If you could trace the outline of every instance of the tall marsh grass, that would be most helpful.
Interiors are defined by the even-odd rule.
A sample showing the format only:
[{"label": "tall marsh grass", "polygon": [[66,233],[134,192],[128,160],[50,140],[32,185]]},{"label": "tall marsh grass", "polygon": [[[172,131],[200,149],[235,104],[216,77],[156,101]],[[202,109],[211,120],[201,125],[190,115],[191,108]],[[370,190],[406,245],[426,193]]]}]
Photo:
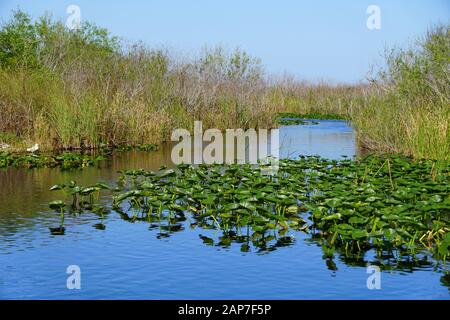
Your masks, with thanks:
[{"label": "tall marsh grass", "polygon": [[212,127],[222,129],[230,128],[271,127],[275,125],[275,112],[339,114],[351,118],[364,147],[378,151],[402,152],[417,157],[448,159],[450,153],[449,138],[449,28],[443,26],[433,29],[414,49],[390,51],[386,59],[386,65],[369,84],[351,85],[310,84],[285,77],[275,80],[266,75],[259,60],[238,49],[230,52],[220,47],[205,49],[193,59],[178,59],[166,50],[152,50],[139,43],[127,45],[112,36],[104,29],[85,22],[79,31],[68,31],[62,23],[45,16],[34,21],[25,13],[18,11],[0,29],[0,142],[21,146],[37,142],[45,149],[76,148],[96,148],[103,144],[112,145],[150,143],[159,143],[168,139],[174,128],[192,128],[194,120],[202,120],[204,128]]},{"label": "tall marsh grass", "polygon": [[0,32],[0,132],[10,133],[26,141],[39,143],[45,148],[95,148],[102,144],[117,145],[161,142],[168,138],[174,128],[193,126],[193,120],[202,120],[205,126],[218,128],[271,126],[275,109],[268,104],[260,61],[239,50],[228,52],[221,48],[205,49],[200,56],[189,61],[176,61],[166,50],[151,50],[140,44],[122,45],[104,29],[85,23],[80,30],[73,32],[66,30],[62,24],[45,17],[34,22],[24,13],[16,12],[11,20],[3,26]]},{"label": "tall marsh grass", "polygon": [[361,140],[366,147],[376,150],[399,152],[412,155],[417,158],[428,158],[450,160],[450,26],[438,26],[431,30],[411,48],[406,50],[398,49],[393,49],[386,54],[386,67],[378,72],[372,82],[370,91],[365,94],[364,102],[351,111],[351,117]]}]

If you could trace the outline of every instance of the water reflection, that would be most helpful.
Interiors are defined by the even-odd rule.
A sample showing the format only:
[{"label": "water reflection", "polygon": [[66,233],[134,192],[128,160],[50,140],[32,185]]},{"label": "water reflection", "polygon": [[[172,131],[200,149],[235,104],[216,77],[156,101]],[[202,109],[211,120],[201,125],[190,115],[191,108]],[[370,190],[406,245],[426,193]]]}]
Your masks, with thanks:
[{"label": "water reflection", "polygon": [[[262,270],[249,276],[258,277],[255,292],[262,292],[278,281],[285,286],[274,290],[282,298],[286,292],[298,292],[299,286],[291,279],[298,279],[309,292],[317,291],[317,284],[312,279],[322,279],[324,271],[321,267],[334,272],[350,267],[365,268],[368,263],[382,266],[382,270],[391,270],[408,273],[418,270],[433,270],[436,266],[432,257],[420,253],[415,257],[408,257],[394,251],[374,252],[372,248],[364,248],[360,253],[347,252],[341,248],[330,248],[320,240],[300,232],[253,232],[250,226],[239,230],[218,230],[214,226],[178,213],[158,218],[129,208],[108,212],[67,212],[64,221],[59,213],[48,210],[48,202],[61,197],[48,189],[51,185],[75,180],[79,185],[93,185],[98,182],[114,183],[120,174],[116,172],[125,168],[133,169],[158,170],[162,164],[172,168],[171,156],[172,144],[164,144],[155,152],[133,151],[113,154],[110,160],[101,162],[99,166],[77,170],[40,169],[22,170],[11,168],[0,171],[0,255],[2,259],[0,270],[0,297],[50,297],[59,284],[55,279],[55,264],[61,261],[73,264],[73,259],[84,263],[91,273],[91,286],[83,298],[93,297],[96,285],[106,286],[103,276],[110,279],[116,276],[121,280],[119,284],[115,283],[124,292],[139,292],[145,287],[141,282],[125,277],[137,274],[136,266],[150,268],[146,276],[152,285],[167,292],[184,282],[189,290],[198,283],[187,281],[193,270],[200,270],[204,265],[210,274],[226,273],[229,265],[237,262],[242,263],[263,255],[265,260],[252,260],[250,267]],[[320,121],[320,125],[306,125],[282,127],[280,131],[281,156],[295,158],[300,154],[316,154],[326,157],[336,159],[344,155],[350,157],[358,153],[354,134],[345,121]],[[239,265],[236,272],[224,278],[225,284],[199,272],[204,278],[197,281],[203,291],[218,281],[223,291],[238,278],[243,268]],[[429,278],[436,278],[441,285],[450,288],[449,275],[439,271]],[[47,285],[38,284],[30,285],[20,280],[24,271]],[[303,276],[296,270],[303,265],[316,274]],[[212,254],[208,249],[219,249],[227,253],[220,255]],[[266,283],[269,274],[274,278],[272,284]],[[360,273],[351,268],[349,274],[354,276]],[[283,270],[283,274],[274,274],[274,270]],[[323,289],[329,281],[328,277],[322,284]],[[246,260],[238,260],[239,255],[244,255]],[[268,273],[262,273],[265,263]],[[118,291],[113,287],[110,293]],[[63,274],[66,266],[62,265]]]},{"label": "water reflection", "polygon": [[395,248],[380,249],[367,246],[363,246],[358,250],[349,250],[343,245],[338,245],[330,246],[327,240],[318,235],[313,235],[304,241],[310,244],[313,244],[322,249],[323,253],[323,258],[329,270],[338,271],[336,259],[347,266],[351,266],[364,268],[370,265],[379,266],[382,271],[394,271],[402,273],[412,273],[415,271],[424,270],[435,271],[442,268],[442,263],[435,261],[428,251],[422,251],[412,254],[405,249],[399,248]]},{"label": "water reflection", "polygon": [[[147,152],[136,151],[122,152],[115,152],[109,160],[100,162],[98,166],[81,169],[66,170],[43,168],[29,170],[10,168],[0,170],[0,191],[2,195],[0,199],[0,235],[8,233],[14,233],[22,227],[28,228],[33,225],[33,217],[39,216],[48,211],[48,203],[55,199],[55,193],[48,191],[50,186],[61,183],[66,183],[72,180],[76,181],[78,185],[92,185],[98,182],[105,182],[110,183],[116,180],[119,175],[117,171],[127,168],[132,169],[158,170],[163,165],[170,167],[174,166],[171,160],[171,152],[173,144],[168,143],[160,146],[157,151]],[[280,157],[285,158],[296,158],[300,154],[319,154],[331,158],[339,158],[343,155],[350,157],[358,153],[353,132],[345,121],[321,121],[319,125],[305,125],[280,127]]]},{"label": "water reflection", "polygon": [[448,287],[450,293],[450,273],[447,273],[441,277],[440,280],[442,285]]},{"label": "water reflection", "polygon": [[355,134],[351,127],[344,121],[332,120],[324,120],[316,124],[307,125],[297,126],[290,126],[282,127],[280,134],[281,157],[286,158],[295,158],[299,155],[319,155],[322,157],[332,159],[338,159],[344,156],[351,157],[360,152],[356,147],[356,139]]}]

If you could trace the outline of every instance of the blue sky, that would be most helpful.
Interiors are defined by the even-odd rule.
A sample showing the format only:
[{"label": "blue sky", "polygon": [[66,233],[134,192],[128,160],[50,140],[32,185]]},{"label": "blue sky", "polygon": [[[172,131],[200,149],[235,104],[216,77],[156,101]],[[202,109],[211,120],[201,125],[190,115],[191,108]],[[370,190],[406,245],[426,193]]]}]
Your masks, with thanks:
[{"label": "blue sky", "polygon": [[[379,0],[306,1],[270,0],[152,0],[148,1],[76,0],[69,1],[47,0],[32,1],[18,0],[0,0],[0,19],[7,20],[12,9],[20,8],[35,17],[49,11],[56,18],[66,20],[66,7],[72,4],[80,6],[82,20],[88,20],[108,29],[114,34],[128,40],[141,40],[152,47],[168,47],[188,55],[198,53],[203,46],[222,45],[230,49],[238,47],[261,59],[268,73],[279,74],[286,72],[298,78],[313,81],[324,81],[353,83],[364,79],[371,65],[383,63],[380,56],[385,47],[405,46],[427,30],[434,23],[450,23],[450,0],[399,0],[395,1]],[[369,5],[378,5],[381,10],[381,30],[370,30],[365,26],[368,15],[365,11]]]}]

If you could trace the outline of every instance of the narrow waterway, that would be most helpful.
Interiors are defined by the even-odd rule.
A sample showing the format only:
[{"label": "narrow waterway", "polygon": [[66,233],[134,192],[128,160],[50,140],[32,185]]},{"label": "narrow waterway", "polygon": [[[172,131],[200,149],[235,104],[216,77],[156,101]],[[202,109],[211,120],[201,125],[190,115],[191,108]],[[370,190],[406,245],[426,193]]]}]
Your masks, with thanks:
[{"label": "narrow waterway", "polygon": [[[67,216],[65,222],[66,234],[57,236],[50,233],[48,228],[58,226],[60,217],[47,207],[50,201],[60,198],[57,193],[48,190],[52,185],[73,180],[82,185],[94,184],[100,181],[113,184],[118,176],[117,170],[128,168],[156,170],[162,165],[171,166],[171,145],[161,145],[158,151],[114,153],[110,160],[102,162],[99,166],[80,170],[38,169],[29,170],[9,168],[0,171],[0,299],[49,299],[53,298],[74,299],[194,299],[198,298],[225,299],[341,299],[345,298],[366,299],[449,299],[450,278],[443,271],[442,266],[425,253],[419,254],[414,258],[397,256],[393,253],[385,258],[392,270],[381,272],[381,290],[369,290],[367,286],[368,277],[366,265],[375,260],[375,253],[370,251],[361,260],[351,261],[338,255],[333,259],[324,259],[321,247],[308,234],[290,231],[293,241],[264,251],[241,252],[239,246],[205,245],[200,237],[217,236],[221,231],[192,228],[188,219],[180,230],[163,235],[157,228],[149,227],[148,223],[123,221],[113,210],[103,221],[105,228],[98,228],[99,216],[87,213]],[[328,120],[316,124],[280,127],[280,157],[296,158],[300,155],[319,155],[326,158],[352,157],[358,154],[354,132],[346,122]],[[81,268],[81,290],[68,290],[66,283],[68,275],[66,271],[71,264]]]}]

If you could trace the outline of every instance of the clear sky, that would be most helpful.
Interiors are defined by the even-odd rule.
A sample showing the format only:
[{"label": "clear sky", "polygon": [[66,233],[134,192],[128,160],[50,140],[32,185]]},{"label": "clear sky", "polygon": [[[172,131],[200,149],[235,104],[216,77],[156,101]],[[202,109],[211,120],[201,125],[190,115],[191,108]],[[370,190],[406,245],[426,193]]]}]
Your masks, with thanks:
[{"label": "clear sky", "polygon": [[[230,49],[238,47],[261,59],[268,73],[281,74],[286,72],[298,78],[313,81],[321,80],[352,83],[364,79],[371,64],[381,64],[380,56],[385,47],[404,46],[426,31],[433,23],[450,23],[450,0],[343,0],[339,1],[323,0],[310,1],[292,0],[145,0],[73,0],[69,1],[47,0],[28,1],[24,0],[0,0],[0,19],[7,20],[12,9],[20,8],[35,17],[47,12],[52,13],[54,17],[65,21],[68,16],[65,9],[72,4],[80,6],[82,21],[87,20],[107,28],[115,35],[128,40],[140,40],[152,47],[170,47],[186,54],[198,53],[203,46],[222,45]],[[377,5],[381,11],[381,30],[369,30],[365,24],[369,16],[366,12],[368,5]]]}]

